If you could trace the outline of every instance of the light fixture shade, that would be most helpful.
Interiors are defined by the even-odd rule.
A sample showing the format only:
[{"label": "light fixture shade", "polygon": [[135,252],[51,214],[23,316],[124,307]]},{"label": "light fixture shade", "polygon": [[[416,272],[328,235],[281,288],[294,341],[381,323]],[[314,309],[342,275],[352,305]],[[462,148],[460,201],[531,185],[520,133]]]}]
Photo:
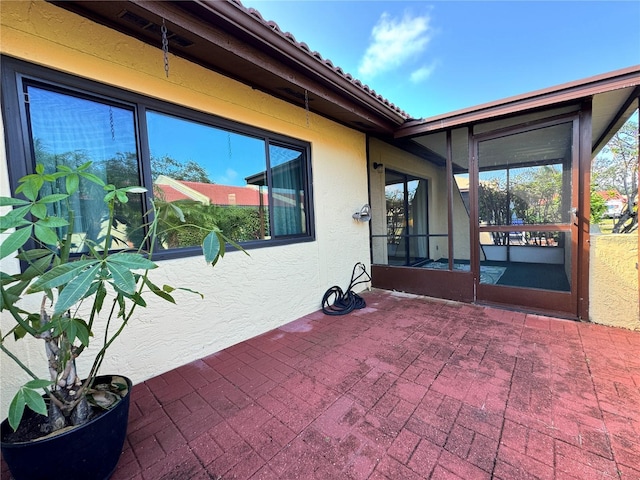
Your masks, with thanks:
[{"label": "light fixture shade", "polygon": [[370,208],[369,204],[365,204],[361,209],[359,212],[355,212],[352,216],[355,220],[362,222],[367,222],[371,220]]}]

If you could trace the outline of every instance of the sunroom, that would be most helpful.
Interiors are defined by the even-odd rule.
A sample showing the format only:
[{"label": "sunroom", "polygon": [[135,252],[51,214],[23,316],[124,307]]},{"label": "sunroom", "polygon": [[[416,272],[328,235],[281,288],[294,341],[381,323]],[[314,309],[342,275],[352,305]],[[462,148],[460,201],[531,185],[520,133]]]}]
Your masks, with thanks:
[{"label": "sunroom", "polygon": [[374,139],[369,139],[371,204],[373,212],[384,212],[372,218],[373,279],[376,286],[468,302],[493,303],[588,320],[589,278],[589,206],[591,161],[616,131],[638,108],[638,68],[633,68],[433,118],[408,122],[396,130],[395,140],[406,146],[409,141],[420,146],[423,151],[411,154]]}]

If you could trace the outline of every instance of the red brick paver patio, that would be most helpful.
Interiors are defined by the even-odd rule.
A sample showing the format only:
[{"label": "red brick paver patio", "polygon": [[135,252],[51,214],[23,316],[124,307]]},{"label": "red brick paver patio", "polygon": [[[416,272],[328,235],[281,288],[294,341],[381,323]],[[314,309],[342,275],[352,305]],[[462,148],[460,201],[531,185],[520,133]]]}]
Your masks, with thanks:
[{"label": "red brick paver patio", "polygon": [[319,312],[133,387],[127,445],[113,479],[441,479],[574,479],[640,479],[640,333],[497,309],[375,291],[364,295],[368,307],[346,316],[331,317]]},{"label": "red brick paver patio", "polygon": [[319,312],[133,387],[128,436],[125,449],[113,479],[453,479],[640,479],[640,333],[497,309],[376,291],[364,294],[368,307],[346,316],[330,317]]}]

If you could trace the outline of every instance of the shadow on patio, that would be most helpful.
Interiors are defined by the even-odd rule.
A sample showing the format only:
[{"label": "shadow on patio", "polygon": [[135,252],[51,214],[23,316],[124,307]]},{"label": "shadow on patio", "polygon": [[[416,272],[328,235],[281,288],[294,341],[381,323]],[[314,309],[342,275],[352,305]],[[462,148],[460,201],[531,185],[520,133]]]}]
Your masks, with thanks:
[{"label": "shadow on patio", "polygon": [[343,317],[329,317],[319,312],[133,387],[128,442],[113,479],[379,479],[460,478],[465,479],[594,478],[640,479],[640,333],[522,313],[378,291],[364,294],[368,307]]}]

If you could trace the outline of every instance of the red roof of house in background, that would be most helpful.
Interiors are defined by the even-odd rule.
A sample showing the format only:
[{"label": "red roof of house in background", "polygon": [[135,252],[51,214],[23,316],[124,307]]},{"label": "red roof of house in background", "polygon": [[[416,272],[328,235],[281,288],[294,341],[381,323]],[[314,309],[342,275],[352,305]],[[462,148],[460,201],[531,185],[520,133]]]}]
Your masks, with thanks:
[{"label": "red roof of house in background", "polygon": [[[262,193],[263,197],[261,204],[259,190],[253,187],[230,186],[226,185],[205,183],[186,181],[176,181],[210,199],[211,204],[218,205],[260,206],[259,205],[268,205],[268,197],[266,193]],[[197,200],[184,193],[177,190],[170,185],[162,184],[156,184],[155,187],[163,192],[164,200],[171,202],[173,201],[190,199]]]},{"label": "red roof of house in background", "polygon": [[168,185],[162,184],[155,184],[154,187],[154,191],[158,189],[161,193],[161,198],[163,201],[172,202],[179,200],[186,200],[190,198],[184,194],[176,190],[172,187]]},{"label": "red roof of house in background", "polygon": [[610,200],[620,200],[624,202],[626,202],[627,198],[618,192],[619,191],[613,190],[604,190],[602,191],[598,191],[597,194],[601,196],[605,201]]}]

